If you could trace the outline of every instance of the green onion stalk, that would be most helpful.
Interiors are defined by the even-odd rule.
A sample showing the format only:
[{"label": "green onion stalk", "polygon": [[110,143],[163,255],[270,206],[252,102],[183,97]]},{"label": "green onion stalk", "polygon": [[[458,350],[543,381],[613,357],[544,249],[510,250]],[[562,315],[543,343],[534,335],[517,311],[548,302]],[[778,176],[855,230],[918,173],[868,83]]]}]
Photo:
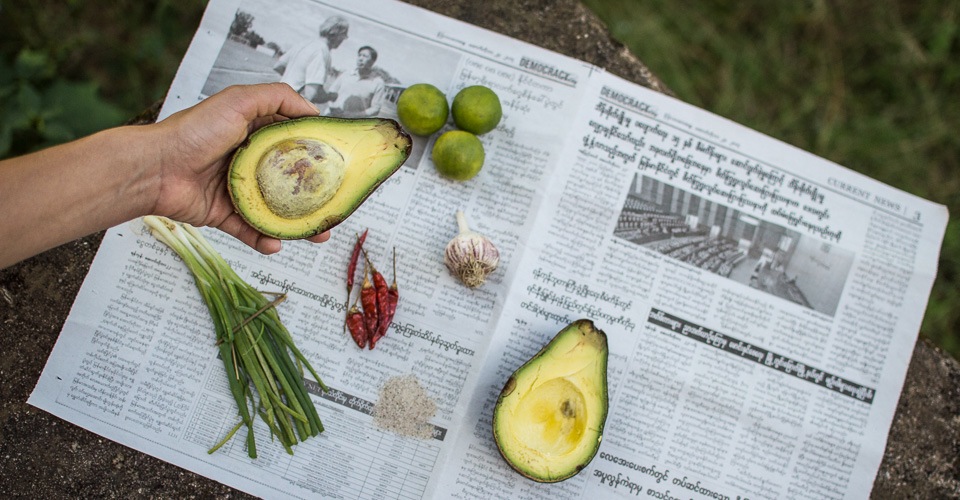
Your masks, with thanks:
[{"label": "green onion stalk", "polygon": [[154,236],[177,253],[192,273],[197,287],[212,317],[215,326],[216,342],[225,367],[231,393],[238,404],[240,420],[223,439],[209,450],[211,454],[232,438],[241,427],[247,427],[246,443],[249,456],[255,459],[257,455],[253,429],[254,417],[258,414],[289,454],[293,454],[293,446],[322,432],[324,428],[303,382],[304,366],[323,390],[328,390],[310,364],[296,346],[290,334],[281,321],[275,307],[286,298],[284,294],[272,294],[275,298],[270,300],[238,276],[230,266],[195,227],[158,216],[146,216],[143,220]]}]

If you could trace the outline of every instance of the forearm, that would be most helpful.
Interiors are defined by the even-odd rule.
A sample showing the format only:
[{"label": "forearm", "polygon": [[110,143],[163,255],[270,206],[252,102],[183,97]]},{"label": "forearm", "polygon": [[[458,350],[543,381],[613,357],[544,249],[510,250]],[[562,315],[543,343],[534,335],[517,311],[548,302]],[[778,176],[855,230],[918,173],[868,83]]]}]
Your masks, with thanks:
[{"label": "forearm", "polygon": [[152,125],[135,127],[122,127],[101,132],[83,139],[28,155],[0,162],[0,262],[0,269],[47,249],[148,213],[153,209],[161,185],[157,159],[157,137],[149,137],[148,130]]}]

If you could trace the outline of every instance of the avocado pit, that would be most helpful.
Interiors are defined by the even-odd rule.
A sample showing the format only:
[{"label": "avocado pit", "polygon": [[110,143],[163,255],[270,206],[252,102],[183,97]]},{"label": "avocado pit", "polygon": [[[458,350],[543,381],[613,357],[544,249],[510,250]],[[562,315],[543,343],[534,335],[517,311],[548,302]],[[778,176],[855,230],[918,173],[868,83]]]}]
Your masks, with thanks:
[{"label": "avocado pit", "polygon": [[277,121],[257,130],[235,151],[229,166],[227,186],[234,209],[247,223],[262,234],[281,239],[301,239],[320,234],[340,224],[374,193],[376,189],[398,170],[410,154],[412,143],[397,121],[385,118],[353,119],[316,116]]},{"label": "avocado pit", "polygon": [[314,212],[332,198],[342,184],[347,164],[340,152],[325,142],[309,138],[292,138],[280,141],[265,150],[256,168],[256,180],[265,203],[270,211],[284,219],[296,219]]}]

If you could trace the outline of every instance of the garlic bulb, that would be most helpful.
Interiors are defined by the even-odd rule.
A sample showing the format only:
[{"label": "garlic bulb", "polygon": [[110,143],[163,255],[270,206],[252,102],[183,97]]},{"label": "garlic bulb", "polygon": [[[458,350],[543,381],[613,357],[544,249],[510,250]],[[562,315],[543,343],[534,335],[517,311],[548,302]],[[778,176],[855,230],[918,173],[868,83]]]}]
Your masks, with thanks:
[{"label": "garlic bulb", "polygon": [[459,232],[446,246],[444,257],[444,261],[448,269],[464,283],[468,288],[474,288],[483,284],[487,276],[495,270],[499,263],[499,251],[488,238],[469,229],[464,213],[459,209],[456,214]]}]

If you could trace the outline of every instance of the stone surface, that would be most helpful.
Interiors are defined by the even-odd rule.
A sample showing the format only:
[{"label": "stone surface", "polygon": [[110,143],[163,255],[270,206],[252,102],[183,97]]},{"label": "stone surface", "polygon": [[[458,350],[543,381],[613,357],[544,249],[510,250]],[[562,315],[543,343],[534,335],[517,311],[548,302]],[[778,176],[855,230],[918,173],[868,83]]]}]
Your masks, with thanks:
[{"label": "stone surface", "polygon": [[[25,404],[37,380],[102,238],[102,232],[71,242],[0,272],[0,474],[0,497],[94,497],[98,498],[195,497],[244,498],[250,497],[223,485],[107,440]],[[960,364],[923,340],[916,345],[905,385],[873,492],[873,498],[960,498]],[[602,22],[573,0],[498,0],[486,2],[459,0],[417,0],[410,3],[603,67],[609,72],[654,89],[670,93],[666,86],[623,46],[611,40]]]}]

